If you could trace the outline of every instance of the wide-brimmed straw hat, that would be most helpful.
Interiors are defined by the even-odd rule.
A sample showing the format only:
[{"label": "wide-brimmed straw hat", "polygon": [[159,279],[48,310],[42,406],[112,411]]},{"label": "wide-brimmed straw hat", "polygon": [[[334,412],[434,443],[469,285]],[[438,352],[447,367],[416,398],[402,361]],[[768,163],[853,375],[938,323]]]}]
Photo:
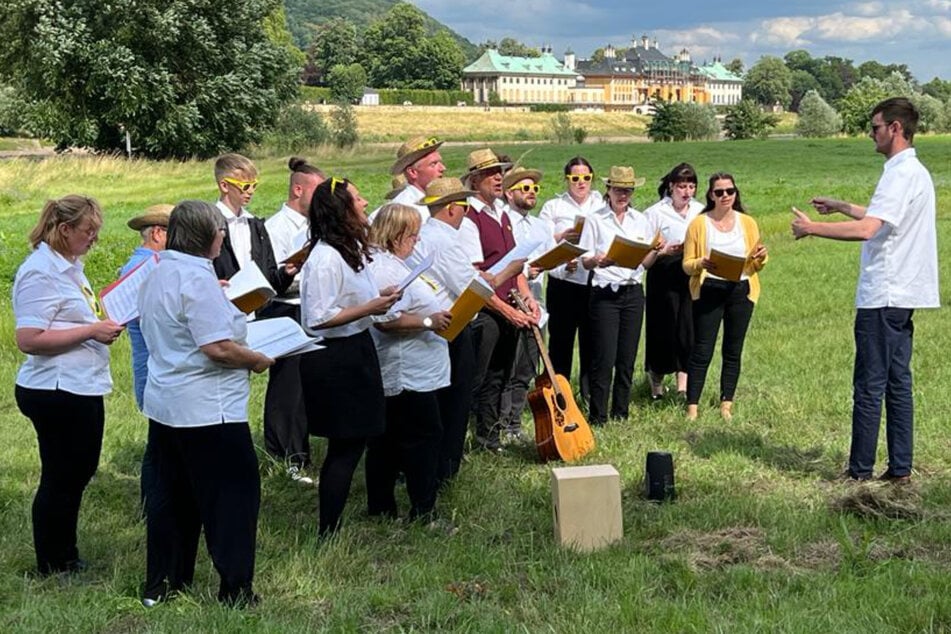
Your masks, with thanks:
[{"label": "wide-brimmed straw hat", "polygon": [[418,136],[408,140],[398,149],[396,160],[391,168],[390,173],[394,175],[399,174],[411,165],[421,158],[437,150],[444,142],[439,140],[435,137],[428,137]]},{"label": "wide-brimmed straw hat", "polygon": [[627,166],[612,166],[607,177],[602,179],[609,187],[626,188],[633,188],[642,186],[647,180],[643,177],[637,178],[633,167]]},{"label": "wide-brimmed straw hat", "polygon": [[512,169],[506,173],[503,179],[502,187],[506,190],[519,182],[530,178],[536,184],[542,180],[543,175],[541,171],[533,169],[524,168],[519,166]]},{"label": "wide-brimmed straw hat", "polygon": [[464,187],[460,179],[452,177],[443,177],[435,179],[429,183],[425,190],[425,195],[417,204],[424,205],[430,208],[438,208],[453,202],[466,200],[470,196],[476,195],[475,191],[469,190]]},{"label": "wide-brimmed straw hat", "polygon": [[471,152],[468,156],[467,172],[463,176],[463,181],[468,181],[469,177],[479,172],[498,167],[505,171],[513,165],[509,162],[503,162],[498,157],[490,148],[482,148]]},{"label": "wide-brimmed straw hat", "polygon": [[406,187],[408,183],[404,175],[400,174],[391,178],[391,190],[383,198],[387,200],[391,200],[401,193]]},{"label": "wide-brimmed straw hat", "polygon": [[151,226],[157,226],[168,227],[170,215],[175,206],[168,204],[157,204],[147,208],[144,214],[135,217],[129,220],[126,224],[132,229],[138,231]]}]

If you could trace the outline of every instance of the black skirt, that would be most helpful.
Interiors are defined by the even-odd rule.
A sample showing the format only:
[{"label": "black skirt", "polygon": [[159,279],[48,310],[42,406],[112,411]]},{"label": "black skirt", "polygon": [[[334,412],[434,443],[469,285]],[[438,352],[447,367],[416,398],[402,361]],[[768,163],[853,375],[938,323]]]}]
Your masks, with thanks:
[{"label": "black skirt", "polygon": [[646,291],[645,369],[661,375],[686,371],[693,340],[692,301],[689,290],[689,278],[682,269],[682,255],[659,258],[647,272]]},{"label": "black skirt", "polygon": [[385,427],[385,401],[381,374],[376,349],[370,334],[367,330],[351,336],[325,339],[322,343],[324,349],[304,354],[301,359],[301,378],[309,432],[313,435],[330,438],[367,438],[383,434]]}]

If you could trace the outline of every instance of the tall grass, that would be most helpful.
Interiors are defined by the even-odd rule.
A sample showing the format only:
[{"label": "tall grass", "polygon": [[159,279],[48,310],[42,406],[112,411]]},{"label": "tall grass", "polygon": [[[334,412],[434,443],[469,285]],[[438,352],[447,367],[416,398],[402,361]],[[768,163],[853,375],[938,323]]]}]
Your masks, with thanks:
[{"label": "tall grass", "polygon": [[[875,484],[854,488],[836,482],[849,448],[852,306],[859,245],[791,239],[788,209],[819,193],[867,202],[883,163],[866,140],[563,146],[537,145],[522,163],[544,170],[542,200],[562,189],[561,165],[580,151],[604,174],[611,164],[631,164],[650,184],[637,192],[634,204],[643,209],[657,196],[649,185],[682,159],[693,163],[701,175],[720,169],[732,172],[771,252],[771,261],[762,274],[763,291],[748,336],[733,423],[720,422],[713,407],[719,372],[711,369],[698,423],[687,424],[674,401],[653,405],[639,381],[628,421],[597,430],[598,449],[583,462],[615,464],[622,476],[625,537],[620,544],[590,555],[576,554],[553,545],[548,470],[524,447],[500,456],[470,453],[459,477],[437,505],[458,531],[368,520],[362,476],[357,477],[340,538],[316,544],[316,490],[291,483],[261,449],[262,497],[256,587],[265,600],[258,608],[244,612],[222,609],[213,599],[216,574],[202,553],[193,594],[147,612],[136,602],[144,571],[144,529],[138,513],[138,473],[146,427],[132,399],[128,347],[124,337],[112,350],[116,390],[107,400],[107,428],[100,471],[86,493],[81,519],[80,547],[93,569],[73,579],[36,579],[30,572],[33,562],[28,509],[39,473],[34,433],[13,403],[12,388],[20,356],[14,347],[8,285],[26,250],[25,237],[44,199],[77,190],[99,198],[107,211],[102,240],[86,260],[94,286],[107,284],[136,242],[124,221],[151,203],[214,195],[210,162],[158,163],[75,157],[0,163],[0,381],[9,387],[0,393],[0,626],[3,631],[568,631],[934,632],[950,630],[951,490],[947,413],[951,411],[948,310],[921,311],[915,316],[916,476],[913,486],[896,490]],[[926,137],[916,144],[938,187],[941,276],[948,281],[951,262],[951,137]],[[333,174],[349,175],[374,205],[388,189],[391,151],[359,151],[310,157]],[[646,502],[641,492],[645,454],[657,448],[674,452],[679,499],[663,506]],[[286,159],[261,159],[261,186],[250,207],[261,216],[274,213],[286,193]],[[264,378],[254,377],[251,409],[253,434],[259,447]],[[448,146],[442,151],[451,174],[462,173],[468,149]],[[517,158],[526,146],[497,146]]]}]

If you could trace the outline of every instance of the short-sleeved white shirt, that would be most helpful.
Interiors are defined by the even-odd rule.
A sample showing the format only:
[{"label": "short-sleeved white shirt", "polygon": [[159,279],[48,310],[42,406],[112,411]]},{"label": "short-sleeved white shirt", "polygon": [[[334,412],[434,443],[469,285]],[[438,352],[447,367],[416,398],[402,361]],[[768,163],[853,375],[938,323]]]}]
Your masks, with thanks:
[{"label": "short-sleeved white shirt", "polygon": [[411,267],[431,253],[435,254],[434,264],[423,276],[437,284],[436,295],[443,310],[448,310],[477,274],[468,256],[465,248],[459,239],[459,231],[447,223],[436,218],[429,218],[421,227],[419,239],[413,254],[408,260]]},{"label": "short-sleeved white shirt", "polygon": [[[264,222],[269,237],[276,262],[280,263],[299,249],[306,242],[309,223],[307,216],[301,214],[284,204],[280,210]],[[293,304],[299,304],[300,300],[298,296],[299,284],[299,272],[283,295],[273,298],[277,301]]]},{"label": "short-sleeved white shirt", "polygon": [[[631,207],[628,208],[620,223],[611,208],[607,205],[587,217],[579,245],[587,251],[586,256],[590,257],[598,253],[607,253],[615,236],[619,235],[626,238],[639,241],[650,241],[653,237],[650,224],[643,213]],[[615,290],[622,285],[640,284],[644,273],[643,265],[633,269],[615,266],[593,269],[592,285],[602,287],[610,287]]]},{"label": "short-sleeved white shirt", "polygon": [[[15,276],[12,297],[16,328],[35,328],[43,330],[63,330],[97,322],[98,318],[90,304],[90,299],[95,297],[83,270],[82,260],[71,262],[48,246],[45,242],[41,242],[20,267]],[[89,338],[70,350],[54,355],[38,355],[28,354],[17,375],[16,384],[26,388],[50,390],[58,389],[78,395],[95,396],[110,393],[112,386],[109,364],[109,347]]]},{"label": "short-sleeved white shirt", "polygon": [[343,325],[320,329],[320,325],[330,320],[346,308],[364,304],[380,296],[380,290],[373,278],[366,263],[360,271],[354,271],[334,247],[319,240],[313,247],[301,271],[301,325],[310,335],[331,338],[341,338],[361,333],[371,326],[374,320],[373,316],[365,316]]},{"label": "short-sleeved white shirt", "polygon": [[228,368],[215,363],[199,347],[226,339],[245,346],[247,331],[246,317],[225,296],[209,259],[167,249],[160,254],[160,263],[144,282],[139,296],[140,326],[149,351],[148,376],[143,399],[143,413],[151,419],[172,427],[196,427],[248,421],[249,370],[240,368]]},{"label": "short-sleeved white shirt", "polygon": [[[530,213],[523,215],[516,211],[512,211],[509,215],[512,225],[514,237],[517,245],[527,243],[538,242],[539,246],[528,256],[529,262],[543,254],[555,246],[552,227],[548,222]],[[541,299],[543,287],[542,282],[543,274],[528,282],[528,286],[536,299]],[[528,268],[526,263],[526,273]]]},{"label": "short-sleeved white shirt", "polygon": [[908,148],[885,161],[884,169],[865,215],[882,220],[884,224],[873,237],[863,243],[856,297],[856,308],[936,308],[940,305],[938,276],[935,190],[930,174],[917,158],[915,148]]},{"label": "short-sleeved white shirt", "polygon": [[238,263],[239,268],[243,269],[251,260],[251,244],[250,219],[254,217],[247,210],[242,208],[240,215],[236,215],[222,200],[217,200],[216,206],[226,221],[228,228],[228,238]]},{"label": "short-sleeved white shirt", "polygon": [[[539,213],[539,217],[549,223],[553,228],[553,234],[561,233],[573,227],[577,216],[587,217],[592,213],[602,208],[606,204],[600,192],[591,190],[587,199],[580,205],[572,198],[568,192],[564,192],[545,203]],[[587,284],[589,272],[579,265],[573,273],[568,273],[564,264],[549,272],[550,277],[583,285]]]},{"label": "short-sleeved white shirt", "polygon": [[684,242],[687,229],[690,223],[702,210],[705,205],[692,198],[688,203],[685,216],[681,216],[673,207],[672,200],[669,196],[666,196],[643,212],[650,223],[655,235],[659,232],[666,242],[680,244]]},{"label": "short-sleeved white shirt", "polygon": [[[450,364],[447,341],[434,332],[427,330],[415,332],[385,332],[373,327],[371,332],[378,354],[385,396],[394,396],[405,390],[417,392],[428,392],[448,386],[450,382]],[[391,313],[397,316],[402,313],[425,317],[444,309],[431,286],[423,279],[417,278],[405,290],[402,297],[394,306]],[[369,267],[377,285],[382,288],[398,284],[409,274],[410,269],[404,262],[388,251],[375,254]]]}]

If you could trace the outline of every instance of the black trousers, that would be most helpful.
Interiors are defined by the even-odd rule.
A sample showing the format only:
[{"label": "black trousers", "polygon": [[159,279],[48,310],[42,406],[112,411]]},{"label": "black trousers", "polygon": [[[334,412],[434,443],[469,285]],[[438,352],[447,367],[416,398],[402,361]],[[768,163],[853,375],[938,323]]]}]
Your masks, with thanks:
[{"label": "black trousers", "polygon": [[473,396],[473,387],[476,370],[475,351],[472,340],[472,326],[466,326],[453,341],[449,343],[449,353],[451,365],[451,374],[450,385],[436,392],[442,429],[442,436],[439,448],[439,461],[437,469],[437,479],[440,485],[454,477],[460,468]]},{"label": "black trousers", "polygon": [[318,486],[319,510],[318,535],[323,537],[338,531],[342,523],[342,516],[349,494],[354,473],[367,445],[367,438],[328,438],[326,455],[321,468]]},{"label": "black trousers", "polygon": [[145,598],[157,599],[192,584],[199,536],[203,527],[208,551],[220,578],[218,600],[232,602],[252,597],[257,524],[260,501],[260,483],[257,459],[247,423],[230,423],[199,427],[176,428],[149,420],[149,442],[153,445],[157,494],[147,499],[147,565]]},{"label": "black trousers", "polygon": [[576,332],[578,341],[579,357],[579,384],[581,396],[586,402],[589,398],[590,386],[590,372],[592,360],[592,344],[589,317],[589,308],[591,287],[549,277],[546,294],[546,306],[550,316],[548,324],[548,341],[549,353],[555,372],[571,380]]},{"label": "black trousers", "polygon": [[608,418],[608,402],[609,390],[611,395],[610,417],[626,419],[628,415],[634,363],[639,342],[644,310],[644,295],[641,283],[617,287],[616,291],[608,287],[591,287],[590,314],[593,348],[591,373],[590,422],[594,424],[604,424]]},{"label": "black trousers", "polygon": [[533,333],[530,329],[520,329],[518,333],[518,340],[512,374],[504,389],[502,396],[501,410],[502,430],[514,433],[521,431],[521,416],[526,404],[529,387],[538,374],[540,352]]},{"label": "black trousers", "polygon": [[657,260],[647,273],[646,280],[645,333],[645,370],[660,374],[669,374],[677,372],[686,372],[693,341],[692,301],[689,289],[689,278],[682,270],[682,256],[665,256]]},{"label": "black trousers", "polygon": [[365,466],[369,515],[398,517],[398,510],[394,492],[399,472],[405,473],[407,491],[411,504],[409,517],[413,519],[430,516],[434,510],[437,490],[437,471],[442,430],[438,400],[435,392],[420,392],[405,391],[386,398],[386,430],[384,434],[369,441]]},{"label": "black trousers", "polygon": [[501,426],[500,412],[502,392],[511,375],[517,344],[517,328],[500,315],[485,309],[479,316],[482,326],[477,363],[480,368],[485,368],[483,381],[477,389],[476,404],[475,432],[478,442],[493,448],[498,445]]},{"label": "black trousers", "polygon": [[708,369],[712,359],[721,322],[723,326],[723,339],[721,348],[722,362],[720,388],[720,401],[733,401],[741,369],[741,357],[746,334],[755,305],[748,299],[749,287],[748,281],[736,282],[706,278],[702,286],[700,296],[693,304],[694,345],[688,366],[687,404],[698,404],[703,390]]},{"label": "black trousers", "polygon": [[[301,355],[295,355],[276,360],[270,369],[264,405],[264,442],[268,454],[281,461],[286,461],[291,465],[302,467],[309,465],[310,461],[309,435],[300,372]],[[269,318],[286,316],[300,322],[300,306],[280,302],[271,302],[263,312],[262,317]]]},{"label": "black trousers", "polygon": [[15,397],[19,410],[32,421],[38,440],[41,469],[40,481],[32,505],[33,537],[38,569],[42,574],[65,570],[79,558],[77,543],[77,529],[79,510],[85,488],[96,471],[99,463],[104,427],[104,408],[102,396],[82,396],[59,390],[42,390],[15,386]]}]

